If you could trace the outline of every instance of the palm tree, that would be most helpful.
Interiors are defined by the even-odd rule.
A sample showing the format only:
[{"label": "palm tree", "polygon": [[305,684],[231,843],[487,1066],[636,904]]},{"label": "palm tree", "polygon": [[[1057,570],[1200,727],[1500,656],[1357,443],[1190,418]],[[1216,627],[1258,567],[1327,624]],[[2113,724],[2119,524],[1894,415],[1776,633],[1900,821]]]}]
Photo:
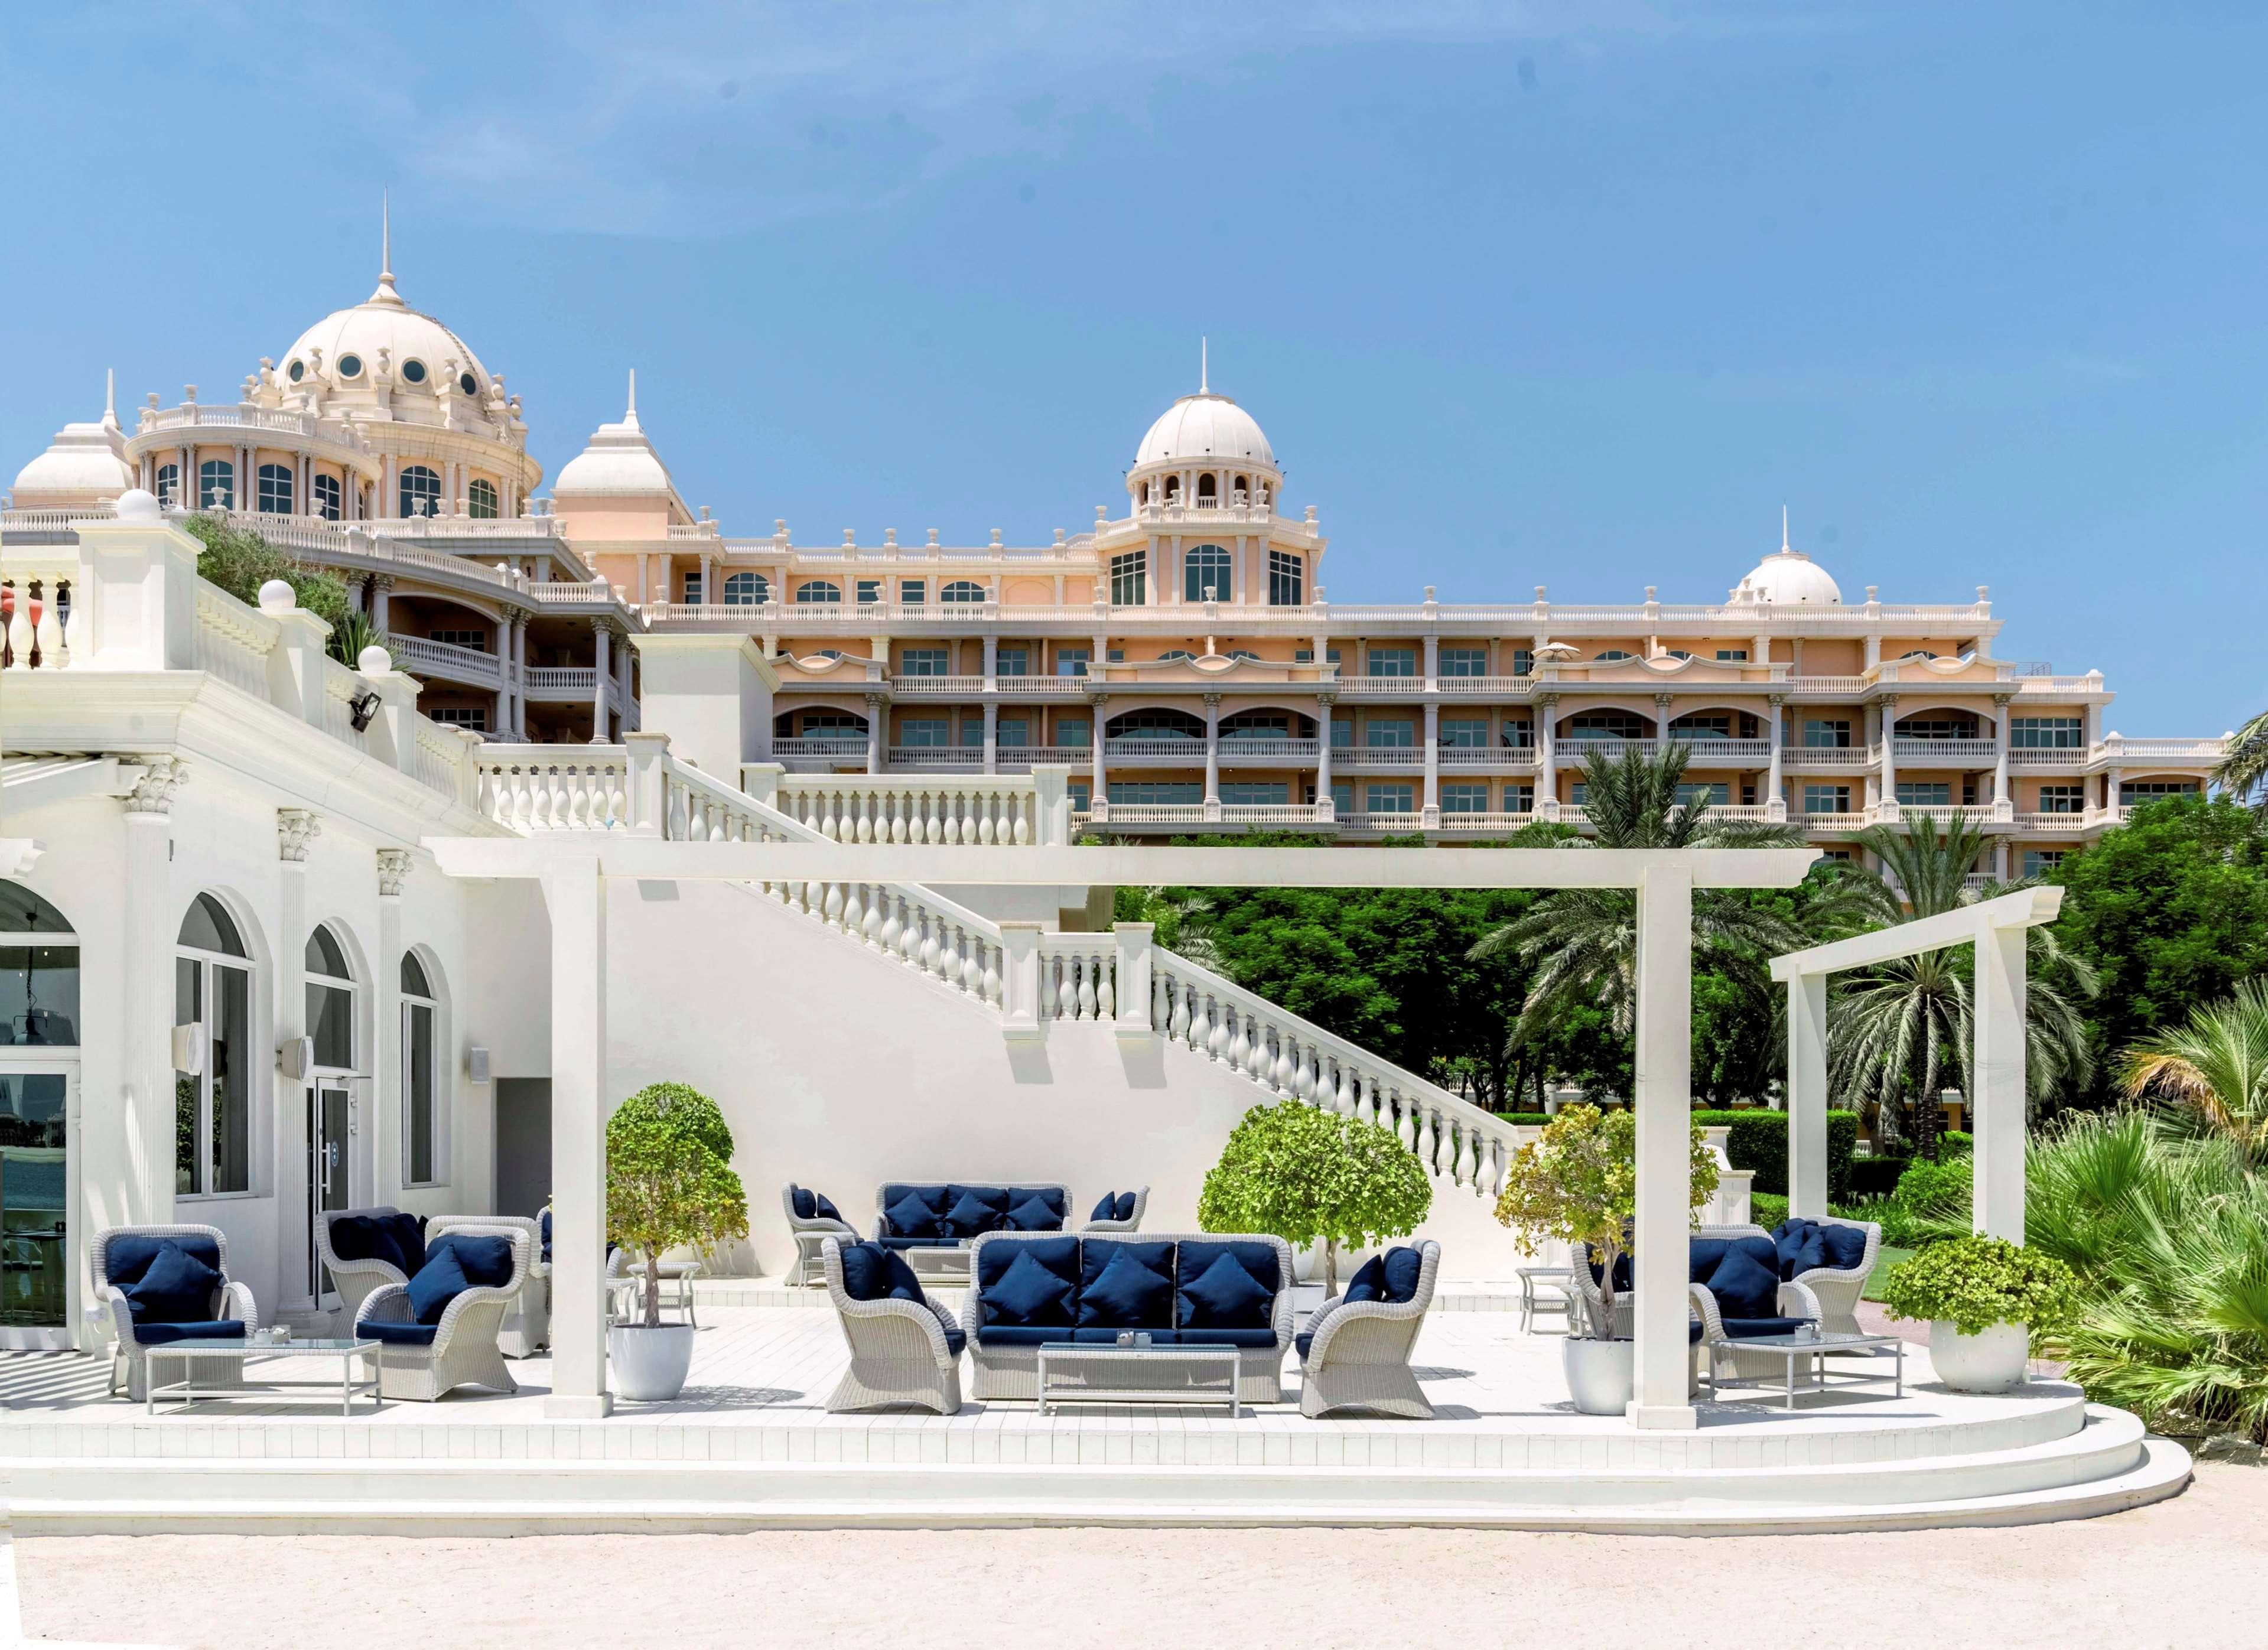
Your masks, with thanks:
[{"label": "palm tree", "polygon": [[[1635,1021],[1636,898],[1631,889],[1566,888],[1546,893],[1521,917],[1490,932],[1468,953],[1475,960],[1509,951],[1536,968],[1530,988],[1506,1038],[1508,1050],[1541,1036],[1565,1005],[1581,998],[1607,1008],[1615,1031],[1630,1035]],[[1689,748],[1672,742],[1652,758],[1628,748],[1616,760],[1594,755],[1586,762],[1586,812],[1599,847],[1660,849],[1797,847],[1806,845],[1803,832],[1793,826],[1711,821],[1703,804],[1679,801]],[[1735,890],[1696,890],[1693,900],[1694,960],[1762,994],[1769,991],[1765,959],[1810,942],[1816,935]],[[1815,903],[1814,913],[1842,910],[1836,896]],[[1594,842],[1570,836],[1560,845],[1583,849]]]},{"label": "palm tree", "polygon": [[2250,718],[2234,736],[2213,777],[2214,781],[2232,798],[2241,801],[2250,798],[2256,814],[2268,820],[2268,711]]},{"label": "palm tree", "polygon": [[[1838,981],[1830,1027],[1830,1058],[1836,1092],[1876,1110],[1876,1137],[1886,1141],[1896,1138],[1901,1101],[1916,1095],[1916,1149],[1933,1159],[1938,1152],[1936,1095],[1953,1072],[1967,1086],[1972,1038],[1971,949],[1959,945],[1852,972]],[[1905,832],[1878,825],[1859,832],[1854,840],[1876,856],[1889,874],[1860,873],[1852,879],[1852,895],[1872,928],[1891,926],[2032,885],[2036,878],[1972,889],[1967,880],[1987,841],[1982,830],[1957,817],[1942,829],[1925,814]],[[2064,951],[2049,928],[2029,929],[2026,1010],[2028,1089],[2035,1103],[2092,1074],[2093,1060],[2077,1003],[2094,996],[2099,985],[2092,966]]]},{"label": "palm tree", "polygon": [[2268,979],[2240,982],[2232,998],[2196,1008],[2184,1027],[2160,1031],[2129,1046],[2120,1059],[2120,1075],[2129,1095],[2139,1097],[2153,1090],[2193,1108],[2211,1129],[2257,1154],[2268,1149]]}]

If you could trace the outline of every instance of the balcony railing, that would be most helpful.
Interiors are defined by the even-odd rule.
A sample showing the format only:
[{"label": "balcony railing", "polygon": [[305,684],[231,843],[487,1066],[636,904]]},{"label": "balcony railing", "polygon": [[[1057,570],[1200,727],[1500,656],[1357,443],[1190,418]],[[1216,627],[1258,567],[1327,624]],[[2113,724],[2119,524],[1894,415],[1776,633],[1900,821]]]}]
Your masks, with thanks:
[{"label": "balcony railing", "polygon": [[868,749],[866,738],[775,738],[770,744],[771,754],[777,758],[865,758]]},{"label": "balcony railing", "polygon": [[490,686],[498,685],[503,678],[501,662],[497,656],[480,649],[420,637],[393,635],[387,638],[394,653],[415,674],[438,673],[453,680]]},{"label": "balcony railing", "polygon": [[1915,764],[1961,768],[1985,768],[1997,763],[1999,746],[1997,740],[1977,739],[1918,739],[1901,736],[1895,740],[1894,755],[1899,765]]}]

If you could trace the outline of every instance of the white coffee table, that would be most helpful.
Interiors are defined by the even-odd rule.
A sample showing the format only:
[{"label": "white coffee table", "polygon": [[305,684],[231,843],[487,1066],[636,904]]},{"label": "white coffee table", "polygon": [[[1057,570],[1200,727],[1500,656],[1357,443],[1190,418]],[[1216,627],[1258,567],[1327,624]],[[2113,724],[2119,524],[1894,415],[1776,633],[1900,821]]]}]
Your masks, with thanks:
[{"label": "white coffee table", "polygon": [[[177,1413],[199,1402],[251,1397],[296,1401],[338,1399],[342,1415],[351,1415],[353,1398],[367,1392],[375,1410],[383,1406],[379,1387],[379,1357],[382,1344],[377,1340],[313,1338],[284,1341],[253,1340],[187,1340],[144,1347],[143,1353],[147,1367],[146,1413],[156,1416],[161,1398],[175,1404],[167,1413]],[[240,1370],[261,1359],[336,1357],[341,1362],[337,1380],[254,1381],[239,1377],[239,1384],[226,1387],[198,1386],[194,1361],[203,1358],[236,1359]],[[183,1378],[161,1385],[158,1370],[165,1359],[184,1364]],[[369,1375],[364,1379],[354,1378],[354,1360],[358,1355],[368,1359]]]},{"label": "white coffee table", "polygon": [[1037,1352],[1038,1411],[1049,1414],[1051,1404],[1136,1403],[1226,1405],[1233,1418],[1241,1418],[1239,1349],[1233,1346],[1123,1345],[1105,1343],[1060,1343],[1042,1344]]},{"label": "white coffee table", "polygon": [[1832,1354],[1889,1350],[1893,1355],[1894,1398],[1903,1396],[1903,1340],[1895,1336],[1825,1332],[1801,1338],[1791,1334],[1747,1338],[1721,1337],[1706,1343],[1706,1379],[1709,1396],[1713,1399],[1721,1387],[1770,1387],[1771,1378],[1740,1377],[1720,1378],[1716,1374],[1717,1353],[1727,1350],[1776,1354],[1784,1359],[1786,1408],[1793,1411],[1798,1389],[1797,1367],[1800,1362],[1809,1364],[1802,1390],[1824,1391],[1831,1385],[1845,1386],[1879,1381],[1878,1373],[1837,1373],[1832,1381],[1824,1358]]}]

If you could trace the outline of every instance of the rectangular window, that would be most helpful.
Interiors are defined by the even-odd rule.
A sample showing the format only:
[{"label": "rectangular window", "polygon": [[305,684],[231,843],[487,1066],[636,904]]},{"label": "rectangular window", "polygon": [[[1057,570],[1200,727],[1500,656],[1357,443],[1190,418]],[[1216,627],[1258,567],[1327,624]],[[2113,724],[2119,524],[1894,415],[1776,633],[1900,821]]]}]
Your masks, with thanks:
[{"label": "rectangular window", "polygon": [[1616,711],[1582,712],[1571,718],[1568,738],[1577,740],[1634,740],[1644,737],[1643,726],[1638,717],[1631,713]]},{"label": "rectangular window", "polygon": [[313,476],[312,485],[316,514],[323,519],[335,521],[342,519],[342,493],[340,481],[335,477],[318,473]]},{"label": "rectangular window", "polygon": [[1000,748],[1024,748],[1029,745],[1029,723],[1027,718],[1000,718],[996,724],[996,745]]},{"label": "rectangular window", "polygon": [[1714,657],[1720,662],[1745,662],[1749,659],[1749,651],[1745,649],[1718,649]]},{"label": "rectangular window", "polygon": [[1326,654],[1326,663],[1336,666],[1343,663],[1341,650],[1336,648],[1328,648]]},{"label": "rectangular window", "polygon": [[983,723],[981,717],[970,716],[962,718],[960,726],[961,747],[967,748],[981,748],[983,743]]},{"label": "rectangular window", "polygon": [[1059,677],[1083,677],[1087,674],[1091,656],[1090,649],[1084,647],[1060,646],[1057,649],[1055,673]]},{"label": "rectangular window", "polygon": [[1512,653],[1512,674],[1516,677],[1530,676],[1533,671],[1533,654],[1530,649],[1514,649]]},{"label": "rectangular window", "polygon": [[1948,740],[1976,739],[1978,735],[1978,726],[1974,718],[1913,718],[1896,723],[1896,737],[1911,740]]},{"label": "rectangular window", "polygon": [[1293,659],[1294,664],[1312,664],[1314,660],[1314,650],[1310,648],[1300,648],[1295,650]]},{"label": "rectangular window", "polygon": [[1381,718],[1373,716],[1368,719],[1366,727],[1366,745],[1372,748],[1410,748],[1415,747],[1415,723],[1409,718]]},{"label": "rectangular window", "polygon": [[476,732],[488,732],[488,713],[485,707],[438,707],[430,713],[432,719],[438,724],[466,728]]},{"label": "rectangular window", "polygon": [[1374,678],[1414,678],[1418,673],[1418,651],[1410,647],[1371,647],[1367,652],[1366,672],[1369,676]]},{"label": "rectangular window", "polygon": [[1204,786],[1200,782],[1134,781],[1111,780],[1108,784],[1108,799],[1114,805],[1175,805],[1201,804],[1204,799]]},{"label": "rectangular window", "polygon": [[1354,729],[1351,718],[1344,717],[1333,717],[1330,722],[1330,744],[1334,749],[1349,749],[1352,748]]},{"label": "rectangular window", "polygon": [[996,677],[1021,677],[1028,674],[1029,650],[1024,645],[998,647],[996,651]]},{"label": "rectangular window", "polygon": [[1092,725],[1087,720],[1061,722],[1057,726],[1056,743],[1062,747],[1084,748],[1091,746],[1092,735]]},{"label": "rectangular window", "polygon": [[404,1002],[402,1039],[403,1103],[408,1120],[409,1151],[409,1180],[416,1184],[431,1183],[436,1178],[434,1141],[435,1009],[429,1004]]},{"label": "rectangular window", "polygon": [[1489,744],[1489,725],[1486,718],[1442,718],[1440,724],[1440,743],[1443,748],[1485,749]]},{"label": "rectangular window", "polygon": [[2021,875],[2028,878],[2051,874],[2061,863],[2068,851],[2028,849],[2023,851],[2021,861]]},{"label": "rectangular window", "polygon": [[1146,606],[1146,552],[1137,551],[1114,556],[1110,564],[1111,602],[1117,606]]},{"label": "rectangular window", "polygon": [[1073,812],[1084,814],[1091,811],[1091,791],[1089,782],[1084,779],[1070,781],[1067,785],[1067,792]]},{"label": "rectangular window", "polygon": [[264,513],[290,514],[293,509],[293,475],[291,468],[283,465],[263,464],[258,467],[256,477],[258,511]]},{"label": "rectangular window", "polygon": [[1533,813],[1535,806],[1535,788],[1533,784],[1506,784],[1504,788],[1504,811],[1509,813]]},{"label": "rectangular window", "polygon": [[880,603],[883,600],[884,581],[879,578],[860,578],[856,581],[856,602],[861,605],[873,605]]},{"label": "rectangular window", "polygon": [[2043,785],[2040,787],[2037,812],[2047,814],[2075,814],[2084,813],[2086,807],[2086,785],[2080,784]]},{"label": "rectangular window", "polygon": [[900,599],[902,603],[911,606],[922,606],[925,600],[925,581],[919,578],[905,578],[901,581]]},{"label": "rectangular window", "polygon": [[906,747],[922,748],[943,748],[950,744],[950,724],[944,718],[905,718],[900,723],[901,742]]},{"label": "rectangular window", "polygon": [[1231,806],[1281,806],[1289,803],[1289,786],[1287,782],[1225,782],[1219,786],[1222,803]]},{"label": "rectangular window", "polygon": [[1366,807],[1370,813],[1413,814],[1415,811],[1415,788],[1410,784],[1373,784],[1366,786]]},{"label": "rectangular window", "polygon": [[1484,783],[1444,783],[1440,789],[1440,807],[1443,814],[1484,814],[1489,812],[1489,786]]},{"label": "rectangular window", "polygon": [[1488,674],[1488,655],[1486,648],[1442,648],[1439,652],[1439,670],[1440,677],[1483,677]]},{"label": "rectangular window", "polygon": [[249,1190],[249,1114],[252,1062],[248,971],[188,957],[177,960],[175,1023],[203,1025],[205,1071],[200,1076],[176,1072],[176,1194],[233,1193]]},{"label": "rectangular window", "polygon": [[915,648],[908,647],[902,653],[901,674],[910,677],[944,676],[950,674],[950,650],[946,648]]},{"label": "rectangular window", "polygon": [[438,630],[429,632],[429,639],[475,651],[486,651],[487,638],[485,632],[478,630]]},{"label": "rectangular window", "polygon": [[1304,564],[1300,555],[1271,549],[1269,560],[1269,603],[1273,606],[1299,606],[1304,603]]},{"label": "rectangular window", "polygon": [[703,584],[701,573],[697,571],[686,572],[682,577],[682,601],[688,605],[700,605],[703,600]]},{"label": "rectangular window", "polygon": [[1727,805],[1729,792],[1726,784],[1704,782],[1681,782],[1675,788],[1675,802],[1680,806],[1704,807]]},{"label": "rectangular window", "polygon": [[2123,782],[2120,786],[2120,803],[2127,805],[2168,797],[2193,795],[2198,792],[2198,782],[2195,780],[2161,780],[2160,781]]},{"label": "rectangular window", "polygon": [[1532,722],[1508,722],[1502,728],[1499,736],[1500,746],[1508,748],[1525,749],[1533,748],[1534,742],[1534,731]]},{"label": "rectangular window", "polygon": [[320,1066],[345,1070],[354,1069],[353,999],[351,992],[342,987],[311,983],[306,988],[307,1023],[315,1045],[315,1063]]},{"label": "rectangular window", "polygon": [[1846,719],[1806,719],[1803,724],[1803,745],[1809,748],[1849,748],[1852,742],[1852,723]]},{"label": "rectangular window", "polygon": [[1803,786],[1803,805],[1806,814],[1846,814],[1850,813],[1851,787],[1845,785],[1808,784]]},{"label": "rectangular window", "polygon": [[2082,718],[2016,717],[2011,719],[2011,747],[2016,749],[2078,749],[2082,748]]},{"label": "rectangular window", "polygon": [[1734,735],[1734,724],[1730,713],[1696,713],[1675,718],[1670,725],[1669,732],[1672,739],[1685,742],[1711,740],[1730,740]]},{"label": "rectangular window", "polygon": [[1896,801],[1903,807],[1944,807],[1951,804],[1950,784],[1943,782],[1923,782],[1901,780],[1896,785]]},{"label": "rectangular window", "polygon": [[1108,657],[1109,663],[1124,663],[1125,656],[1124,650],[1121,648],[1114,648],[1109,650]]}]

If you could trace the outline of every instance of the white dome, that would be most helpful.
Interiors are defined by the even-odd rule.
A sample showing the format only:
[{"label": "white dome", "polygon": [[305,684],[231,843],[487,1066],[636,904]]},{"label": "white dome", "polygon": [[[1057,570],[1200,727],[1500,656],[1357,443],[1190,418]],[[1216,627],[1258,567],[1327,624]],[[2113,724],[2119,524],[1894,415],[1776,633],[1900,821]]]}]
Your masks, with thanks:
[{"label": "white dome", "polygon": [[67,424],[56,435],[49,448],[29,461],[16,475],[12,491],[15,506],[23,509],[58,508],[113,500],[135,485],[134,471],[125,458],[123,433],[108,407],[100,421]]},{"label": "white dome", "polygon": [[632,373],[630,404],[622,422],[600,425],[583,451],[563,468],[552,482],[552,496],[601,494],[667,495],[674,492],[674,481],[640,425],[635,407],[635,377]]},{"label": "white dome", "polygon": [[1179,399],[1152,424],[1138,446],[1136,467],[1176,462],[1248,461],[1274,468],[1277,461],[1267,438],[1253,417],[1230,398],[1203,391]]},{"label": "white dome", "polygon": [[[332,313],[303,332],[281,358],[277,372],[278,385],[287,394],[314,376],[331,390],[371,390],[383,359],[396,390],[431,392],[446,372],[459,392],[487,399],[494,385],[489,372],[462,338],[438,319],[410,308],[395,291],[391,272],[384,272],[372,298],[357,306]],[[461,380],[469,373],[474,387],[466,392]]]},{"label": "white dome", "polygon": [[1841,605],[1840,589],[1827,571],[1805,555],[1784,547],[1782,550],[1764,559],[1743,583],[1753,600],[1781,605]]}]

